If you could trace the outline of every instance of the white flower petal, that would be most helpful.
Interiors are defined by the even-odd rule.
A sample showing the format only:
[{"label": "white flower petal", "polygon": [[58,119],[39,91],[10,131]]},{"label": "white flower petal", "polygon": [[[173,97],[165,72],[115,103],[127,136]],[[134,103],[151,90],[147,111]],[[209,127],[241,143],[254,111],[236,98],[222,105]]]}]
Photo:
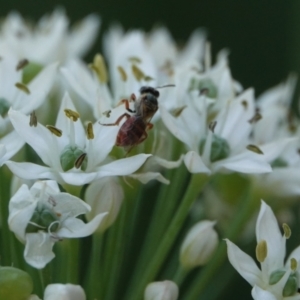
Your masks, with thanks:
[{"label": "white flower petal", "polygon": [[267,256],[263,263],[262,262],[262,267],[265,268],[267,274],[271,274],[275,270],[282,268],[285,255],[285,239],[282,235],[279,229],[278,223],[272,210],[263,200],[261,203],[261,207],[258,218],[256,224],[256,237],[258,243],[265,240],[267,244]]},{"label": "white flower petal", "polygon": [[73,168],[69,172],[61,173],[60,174],[61,177],[64,182],[70,184],[78,186],[80,186],[91,182],[97,178],[97,172],[83,173],[85,172],[79,171]]},{"label": "white flower petal", "polygon": [[46,264],[50,262],[55,256],[52,250],[54,243],[49,235],[43,232],[39,232],[37,233],[30,233],[26,234],[26,244],[24,253],[24,257],[27,263],[36,268],[40,269],[44,268]]},{"label": "white flower petal", "polygon": [[19,177],[23,178],[24,179],[42,179],[46,178],[49,179],[53,179],[61,183],[63,182],[62,179],[57,172],[54,171],[47,167],[42,166],[31,163],[19,163],[11,161],[8,161],[5,163],[12,172]]},{"label": "white flower petal", "polygon": [[9,116],[11,121],[14,127],[17,132],[35,151],[43,161],[47,165],[60,167],[59,156],[57,154],[58,150],[55,145],[57,144],[55,139],[59,139],[59,137],[54,136],[47,128],[38,123],[36,127],[29,125],[29,117],[19,112],[14,110],[9,110]]},{"label": "white flower petal", "polygon": [[120,159],[99,167],[97,173],[97,179],[108,176],[125,176],[133,173],[139,169],[151,155],[152,154],[139,154],[128,158]]},{"label": "white flower petal", "polygon": [[227,250],[228,258],[230,262],[233,266],[240,274],[245,280],[253,286],[255,285],[259,285],[262,280],[261,276],[261,272],[257,266],[254,260],[247,254],[240,250],[240,248],[238,247],[233,243],[227,239],[225,239],[225,240],[227,244]]},{"label": "white flower petal", "polygon": [[9,159],[20,150],[25,143],[25,141],[18,135],[16,131],[12,131],[1,139],[0,140],[0,166]]},{"label": "white flower petal", "polygon": [[171,161],[164,159],[161,158],[157,156],[154,156],[149,159],[150,162],[152,162],[152,160],[162,166],[166,168],[171,169],[176,168],[180,166],[184,157],[184,155],[181,155],[179,159],[176,161]]},{"label": "white flower petal", "polygon": [[14,196],[10,199],[9,206],[9,215],[8,222],[10,230],[14,232],[18,239],[25,243],[25,231],[28,224],[31,218],[36,207],[37,203],[32,197],[27,185],[22,185],[18,190]]},{"label": "white flower petal", "polygon": [[206,166],[203,161],[199,155],[199,154],[194,151],[190,151],[186,153],[184,157],[184,162],[188,170],[192,173],[206,173],[210,174],[211,172]]},{"label": "white flower petal", "polygon": [[144,184],[146,184],[150,181],[152,180],[156,180],[161,182],[165,184],[169,184],[171,182],[163,176],[162,175],[161,173],[157,172],[146,172],[144,173],[137,173],[129,175],[127,176],[138,180]]},{"label": "white flower petal", "polygon": [[100,225],[100,224],[104,219],[107,214],[107,212],[96,215],[91,221],[87,223],[85,223],[81,220],[76,218],[68,218],[63,222],[63,226],[57,233],[59,237],[66,238],[76,238],[85,237],[93,233]]},{"label": "white flower petal", "polygon": [[252,296],[254,300],[278,300],[278,298],[274,295],[268,291],[266,290],[261,289],[259,286],[255,285],[252,290],[251,293]]},{"label": "white flower petal", "polygon": [[244,173],[248,173],[250,174],[255,173],[259,174],[260,173],[267,173],[272,171],[271,167],[262,154],[257,154],[251,151],[247,150],[239,154],[228,158],[223,160],[218,161],[212,164],[212,167],[215,172],[223,168],[234,171]]}]

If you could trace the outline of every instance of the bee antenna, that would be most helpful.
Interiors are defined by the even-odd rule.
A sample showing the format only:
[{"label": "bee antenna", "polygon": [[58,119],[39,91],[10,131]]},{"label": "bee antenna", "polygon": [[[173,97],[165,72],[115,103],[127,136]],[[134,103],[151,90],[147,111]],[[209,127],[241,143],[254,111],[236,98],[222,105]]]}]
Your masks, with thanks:
[{"label": "bee antenna", "polygon": [[168,87],[175,87],[175,85],[173,84],[169,84],[165,85],[156,87],[154,88],[157,89]]}]

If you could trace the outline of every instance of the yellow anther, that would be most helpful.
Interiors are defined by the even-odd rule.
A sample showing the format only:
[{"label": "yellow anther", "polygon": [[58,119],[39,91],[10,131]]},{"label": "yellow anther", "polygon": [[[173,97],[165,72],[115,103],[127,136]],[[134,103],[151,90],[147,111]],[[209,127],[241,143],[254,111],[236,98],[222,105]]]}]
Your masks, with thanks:
[{"label": "yellow anther", "polygon": [[150,76],[146,76],[145,75],[144,80],[148,82],[149,81],[153,81],[153,78]]},{"label": "yellow anther", "polygon": [[128,60],[133,63],[141,63],[141,59],[138,57],[132,56],[134,57],[129,57]]},{"label": "yellow anther", "polygon": [[257,260],[261,263],[264,261],[267,256],[268,249],[267,248],[267,244],[265,240],[263,240],[259,242],[256,247],[256,256]]},{"label": "yellow anther", "polygon": [[90,139],[94,139],[93,126],[93,125],[90,121],[87,125],[87,137],[90,141]]},{"label": "yellow anther", "polygon": [[262,150],[257,146],[251,144],[246,147],[246,148],[251,151],[258,154],[264,154]]},{"label": "yellow anther", "polygon": [[145,76],[142,70],[135,65],[132,65],[132,70],[133,74],[137,81],[142,81],[140,80],[144,79]]},{"label": "yellow anther", "polygon": [[16,67],[16,71],[18,71],[22,69],[27,65],[28,65],[29,61],[27,59],[23,59],[19,61]]},{"label": "yellow anther", "polygon": [[19,83],[19,82],[14,85],[20,90],[26,93],[26,94],[30,94],[30,90],[29,89],[25,84],[21,83]]},{"label": "yellow anther", "polygon": [[286,239],[289,239],[291,235],[291,230],[289,226],[285,223],[284,224],[283,222],[282,227],[284,231],[284,235]]},{"label": "yellow anther", "polygon": [[107,70],[105,62],[103,56],[99,54],[96,54],[94,58],[93,63],[88,66],[96,73],[98,78],[101,83],[107,83],[108,79]]},{"label": "yellow anther", "polygon": [[296,271],[297,270],[297,266],[298,264],[296,259],[295,258],[291,258],[290,263],[290,267],[292,271]]},{"label": "yellow anther", "polygon": [[77,113],[77,112],[70,109],[65,109],[64,111],[67,117],[71,119],[72,121],[76,122],[80,117],[79,113]]},{"label": "yellow anther", "polygon": [[62,130],[59,129],[51,125],[46,125],[47,128],[55,135],[59,137],[63,136],[62,135]]},{"label": "yellow anther", "polygon": [[122,68],[124,67],[118,66],[117,68],[120,74],[122,80],[125,82],[127,81],[127,75],[124,69]]},{"label": "yellow anther", "polygon": [[84,158],[85,160],[87,154],[85,153],[84,153],[80,155],[76,160],[74,164],[75,168],[78,169],[81,167],[84,161]]},{"label": "yellow anther", "polygon": [[32,127],[36,127],[37,125],[37,118],[35,114],[35,111],[32,111],[31,115],[30,113],[30,120],[29,125]]}]

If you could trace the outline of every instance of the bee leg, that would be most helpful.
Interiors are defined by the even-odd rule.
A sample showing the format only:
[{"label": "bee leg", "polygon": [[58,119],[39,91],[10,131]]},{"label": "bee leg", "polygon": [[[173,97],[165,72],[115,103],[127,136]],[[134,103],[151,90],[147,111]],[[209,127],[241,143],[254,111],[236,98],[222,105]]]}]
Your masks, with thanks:
[{"label": "bee leg", "polygon": [[100,125],[107,126],[114,126],[119,125],[120,122],[125,116],[127,120],[128,118],[132,117],[127,113],[125,113],[123,114],[117,119],[115,123],[103,124],[99,122]]},{"label": "bee leg", "polygon": [[152,123],[148,123],[146,129],[147,130],[151,130],[153,128],[153,124]]},{"label": "bee leg", "polygon": [[124,103],[125,105],[126,110],[132,113],[135,113],[135,111],[129,108],[129,103],[128,99],[123,99],[118,103],[117,107],[118,106]]}]

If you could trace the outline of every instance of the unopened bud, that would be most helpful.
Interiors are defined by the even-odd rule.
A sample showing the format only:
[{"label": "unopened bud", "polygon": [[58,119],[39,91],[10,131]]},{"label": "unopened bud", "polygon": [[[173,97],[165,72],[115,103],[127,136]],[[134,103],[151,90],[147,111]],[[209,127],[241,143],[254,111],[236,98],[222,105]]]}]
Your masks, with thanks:
[{"label": "unopened bud", "polygon": [[0,299],[6,299],[13,300],[26,299],[31,295],[33,288],[33,283],[31,278],[28,273],[16,268],[12,267],[0,267]]},{"label": "unopened bud", "polygon": [[207,221],[202,221],[193,226],[188,233],[181,247],[180,254],[180,262],[184,268],[190,269],[198,266],[204,265],[208,262],[216,248],[218,244],[218,237],[217,233],[214,229],[215,222],[205,220]]},{"label": "unopened bud", "polygon": [[174,282],[167,280],[159,282],[155,282],[148,284],[145,290],[144,296],[144,300],[176,300],[178,297],[179,291],[177,286]]},{"label": "unopened bud", "polygon": [[86,300],[85,292],[84,291],[81,286],[72,284],[51,284],[46,287],[44,294],[44,299],[51,300],[68,300],[72,299],[81,300]]},{"label": "unopened bud", "polygon": [[90,212],[86,214],[87,219],[91,220],[97,215],[104,212],[108,212],[98,229],[99,232],[103,232],[114,223],[118,215],[123,201],[124,195],[123,190],[116,178],[112,177],[107,177],[100,180],[96,181],[89,185],[86,191],[85,196],[86,201],[92,208]]}]

